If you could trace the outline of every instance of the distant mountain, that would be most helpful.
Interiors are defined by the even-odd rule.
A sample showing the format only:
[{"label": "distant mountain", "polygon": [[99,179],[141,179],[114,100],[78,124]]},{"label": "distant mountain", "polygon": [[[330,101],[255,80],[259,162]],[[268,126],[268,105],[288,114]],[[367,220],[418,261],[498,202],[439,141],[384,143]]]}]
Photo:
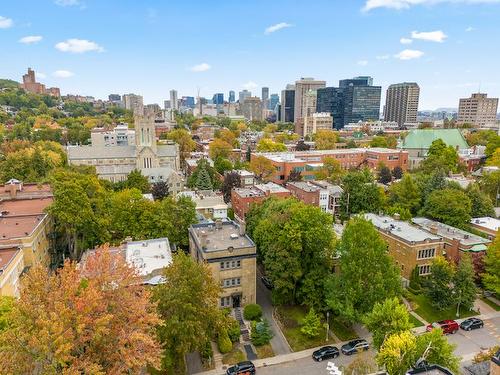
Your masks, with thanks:
[{"label": "distant mountain", "polygon": [[7,79],[0,79],[0,89],[5,88],[15,88],[20,86],[20,83],[13,80]]}]

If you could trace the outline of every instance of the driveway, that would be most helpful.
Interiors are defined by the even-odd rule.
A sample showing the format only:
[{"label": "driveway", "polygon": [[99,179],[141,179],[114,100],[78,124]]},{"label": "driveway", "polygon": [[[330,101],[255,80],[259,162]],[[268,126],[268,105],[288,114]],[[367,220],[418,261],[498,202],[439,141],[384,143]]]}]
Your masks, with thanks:
[{"label": "driveway", "polygon": [[261,274],[259,269],[257,269],[256,291],[256,295],[257,303],[262,307],[264,319],[265,317],[269,323],[270,327],[275,334],[271,340],[271,345],[275,354],[276,355],[287,354],[291,352],[291,351],[278,326],[276,322],[273,317],[273,306],[271,302],[271,293],[264,285],[261,280]]}]

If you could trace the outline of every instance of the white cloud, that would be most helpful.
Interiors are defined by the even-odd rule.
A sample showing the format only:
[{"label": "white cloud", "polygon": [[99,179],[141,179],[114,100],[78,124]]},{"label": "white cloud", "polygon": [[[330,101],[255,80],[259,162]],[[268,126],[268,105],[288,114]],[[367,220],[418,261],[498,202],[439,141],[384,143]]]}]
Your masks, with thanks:
[{"label": "white cloud", "polygon": [[412,31],[411,36],[414,39],[429,41],[442,43],[447,37],[447,36],[444,32],[440,30],[435,30],[437,31],[424,32]]},{"label": "white cloud", "polygon": [[83,53],[91,51],[103,52],[105,50],[96,43],[88,40],[81,39],[77,39],[73,38],[74,39],[69,39],[63,42],[60,42],[55,45],[55,48],[59,50],[64,52],[79,53]]},{"label": "white cloud", "polygon": [[283,22],[273,25],[270,26],[265,29],[264,34],[268,35],[282,29],[291,27],[294,25],[284,22]]},{"label": "white cloud", "polygon": [[75,75],[73,74],[75,73],[65,70],[58,70],[54,72],[53,73],[52,75],[57,78],[69,78]]},{"label": "white cloud", "polygon": [[253,89],[257,88],[258,86],[255,82],[251,81],[249,81],[247,82],[242,85],[244,89],[250,90]]},{"label": "white cloud", "polygon": [[402,37],[404,38],[400,38],[400,43],[403,44],[410,44],[414,41],[412,39],[406,38]]},{"label": "white cloud", "polygon": [[377,58],[375,59],[380,60],[386,60],[390,58],[390,55],[379,55],[375,57]]},{"label": "white cloud", "polygon": [[467,27],[465,30],[466,32],[470,32],[475,30],[475,28],[471,26]]},{"label": "white cloud", "polygon": [[42,40],[44,38],[41,36],[25,36],[19,40],[20,43],[29,44],[36,43]]},{"label": "white cloud", "polygon": [[1,16],[0,17],[0,29],[5,29],[9,28],[13,26],[13,20],[9,18]]},{"label": "white cloud", "polygon": [[77,6],[81,4],[79,0],[56,0],[53,2],[57,5],[65,7],[70,6]]},{"label": "white cloud", "polygon": [[369,11],[373,9],[379,8],[400,9],[406,9],[412,6],[417,5],[432,5],[440,3],[449,3],[476,4],[485,4],[500,3],[500,0],[366,0],[364,7],[361,9],[364,11]]},{"label": "white cloud", "polygon": [[37,78],[44,79],[47,77],[45,73],[37,72],[36,75]]},{"label": "white cloud", "polygon": [[357,65],[364,66],[368,65],[368,61],[366,60],[359,60],[358,62],[357,60]]},{"label": "white cloud", "polygon": [[194,72],[202,72],[207,71],[211,69],[211,67],[209,64],[205,63],[200,63],[202,64],[195,65],[190,68],[191,71]]},{"label": "white cloud", "polygon": [[417,50],[406,49],[393,56],[401,60],[407,60],[416,59],[422,57],[424,54],[424,52]]}]

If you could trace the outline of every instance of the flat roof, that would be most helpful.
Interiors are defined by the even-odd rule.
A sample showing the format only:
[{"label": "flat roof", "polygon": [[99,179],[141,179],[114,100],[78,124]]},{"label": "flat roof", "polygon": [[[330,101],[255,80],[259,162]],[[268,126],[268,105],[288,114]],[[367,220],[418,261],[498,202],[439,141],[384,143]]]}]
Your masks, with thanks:
[{"label": "flat roof", "polygon": [[470,223],[493,231],[497,231],[500,227],[500,220],[495,218],[489,217],[481,217],[477,218],[473,218]]},{"label": "flat roof", "polygon": [[411,224],[405,221],[397,220],[389,216],[384,216],[368,213],[363,216],[372,222],[374,226],[383,231],[408,242],[425,242],[426,240],[431,241],[440,241],[442,238],[418,227]]},{"label": "flat roof", "polygon": [[265,193],[262,191],[254,187],[250,187],[246,188],[234,188],[233,191],[240,196],[245,198],[252,197],[264,197]]},{"label": "flat roof", "polygon": [[0,249],[0,273],[4,271],[12,261],[15,257],[21,250],[17,247],[9,247],[11,248],[6,248]]},{"label": "flat roof", "polygon": [[466,231],[443,223],[426,218],[420,217],[412,218],[412,222],[425,229],[429,231],[432,230],[436,230],[438,235],[444,238],[453,239],[457,240],[461,243],[467,246],[472,246],[478,244],[487,244],[491,242],[489,240]]},{"label": "flat roof", "polygon": [[307,157],[312,156],[337,155],[362,154],[372,152],[377,153],[398,154],[402,152],[406,153],[407,151],[397,149],[381,148],[351,148],[349,149],[318,150],[317,150],[286,152],[258,152],[253,154],[259,156],[263,156],[275,162],[308,162]]},{"label": "flat roof", "polygon": [[322,189],[321,187],[315,185],[308,182],[301,181],[297,181],[295,182],[289,182],[288,181],[287,186],[293,186],[301,190],[308,192],[315,192]]},{"label": "flat roof", "polygon": [[255,245],[251,239],[246,234],[242,235],[239,234],[240,228],[234,221],[224,221],[220,223],[220,228],[217,229],[217,223],[203,223],[190,225],[190,231],[194,238],[199,249],[201,248],[201,235],[206,235],[207,242],[206,247],[202,250],[205,252],[212,252],[226,250],[231,247],[235,249],[242,248],[255,247]]},{"label": "flat roof", "polygon": [[277,184],[273,182],[269,182],[265,184],[255,184],[255,187],[260,190],[264,192],[275,193],[289,193],[289,190],[280,185]]},{"label": "flat roof", "polygon": [[125,257],[128,263],[134,266],[138,271],[141,276],[148,275],[157,270],[169,266],[172,262],[172,254],[168,238],[160,238],[158,239],[153,239],[141,241],[135,241],[126,243],[125,248]]},{"label": "flat roof", "polygon": [[28,215],[39,214],[44,213],[44,211],[53,201],[53,197],[40,197],[42,198],[24,199],[0,200],[0,213],[6,211],[5,217],[13,216],[22,215]]},{"label": "flat roof", "polygon": [[44,218],[48,215],[45,214],[40,214],[36,215],[12,216],[0,217],[0,244],[2,240],[7,240],[11,239],[22,238],[30,235]]}]

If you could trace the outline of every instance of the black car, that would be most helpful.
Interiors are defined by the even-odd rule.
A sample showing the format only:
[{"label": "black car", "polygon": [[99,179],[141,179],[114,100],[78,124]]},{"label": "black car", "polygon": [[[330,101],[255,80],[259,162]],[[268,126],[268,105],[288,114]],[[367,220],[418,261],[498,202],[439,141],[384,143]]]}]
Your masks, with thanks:
[{"label": "black car", "polygon": [[366,351],[369,349],[369,345],[367,341],[363,339],[356,339],[358,340],[353,340],[342,346],[341,349],[342,353],[346,355],[351,355],[362,351]]},{"label": "black car", "polygon": [[262,282],[266,287],[267,288],[271,290],[274,288],[274,285],[272,281],[267,277],[264,276],[260,278]]},{"label": "black car", "polygon": [[240,362],[233,366],[228,368],[226,372],[226,375],[253,375],[256,373],[254,364],[250,361],[242,361],[244,362]]},{"label": "black car", "polygon": [[484,322],[480,319],[476,318],[469,318],[465,320],[460,324],[460,328],[466,331],[469,331],[475,329],[481,328],[484,326]]},{"label": "black car", "polygon": [[339,350],[337,347],[331,346],[325,346],[313,352],[312,357],[313,359],[317,361],[321,361],[325,359],[335,358],[339,356],[340,354]]}]

